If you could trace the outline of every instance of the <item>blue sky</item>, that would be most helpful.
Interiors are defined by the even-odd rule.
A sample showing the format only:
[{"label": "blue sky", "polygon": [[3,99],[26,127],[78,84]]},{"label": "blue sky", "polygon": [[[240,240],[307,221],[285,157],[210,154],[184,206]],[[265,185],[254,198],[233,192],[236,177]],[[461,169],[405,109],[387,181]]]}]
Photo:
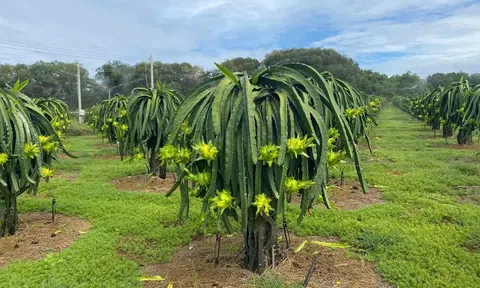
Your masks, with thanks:
[{"label": "blue sky", "polygon": [[129,63],[147,60],[150,54],[160,62],[188,62],[208,68],[213,68],[213,62],[235,57],[254,57],[261,60],[270,50],[303,47],[313,47],[334,48],[357,61],[361,67],[390,75],[411,71],[423,76],[436,72],[464,71],[470,73],[480,73],[480,1],[450,0],[371,0],[355,1],[339,0],[323,1],[301,0],[228,1],[224,0],[136,0],[48,0],[42,1],[16,0],[3,3],[0,12],[0,63],[32,63],[39,60],[79,61],[88,69],[92,71],[106,61],[116,59]]}]

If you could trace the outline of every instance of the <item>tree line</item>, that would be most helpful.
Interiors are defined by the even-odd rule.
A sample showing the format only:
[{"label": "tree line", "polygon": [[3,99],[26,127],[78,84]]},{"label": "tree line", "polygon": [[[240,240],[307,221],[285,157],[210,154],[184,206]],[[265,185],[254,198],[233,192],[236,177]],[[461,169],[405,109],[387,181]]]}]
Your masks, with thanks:
[{"label": "tree line", "polygon": [[[305,63],[320,71],[329,71],[336,77],[348,82],[366,93],[389,98],[395,95],[407,97],[420,94],[440,86],[446,86],[463,78],[473,84],[480,84],[480,73],[470,75],[462,72],[442,73],[435,73],[423,79],[417,74],[409,72],[399,75],[390,76],[370,70],[363,69],[353,60],[332,49],[311,48],[309,49],[301,48],[299,49],[276,50],[266,55],[262,62],[253,58],[235,58],[224,61],[222,65],[233,71],[244,71],[251,73],[262,65],[271,65],[291,63]],[[0,85],[13,83],[18,79],[23,80],[28,79],[30,83],[24,92],[34,98],[46,98],[53,97],[63,100],[73,109],[77,108],[76,76],[78,66],[74,63],[40,61],[30,65],[20,64],[13,65],[9,64],[0,65]],[[81,67],[82,98],[84,107],[88,107],[107,98],[109,88],[112,95],[119,94],[129,95],[134,87],[147,87],[149,82],[149,63],[143,62],[132,65],[118,61],[110,61],[97,68],[92,78],[85,68]],[[158,61],[153,63],[155,80],[163,83],[182,94],[188,93],[193,87],[207,78],[220,72],[216,70],[206,70],[199,66],[188,63],[163,63]]]}]

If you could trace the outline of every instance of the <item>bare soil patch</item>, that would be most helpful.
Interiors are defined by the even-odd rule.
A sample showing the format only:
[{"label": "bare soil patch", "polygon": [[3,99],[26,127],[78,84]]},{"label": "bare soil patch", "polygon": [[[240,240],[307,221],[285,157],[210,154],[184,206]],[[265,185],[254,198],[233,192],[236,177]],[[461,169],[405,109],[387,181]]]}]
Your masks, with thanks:
[{"label": "bare soil patch", "polygon": [[480,205],[480,186],[459,186],[454,188],[460,191],[460,196],[459,198],[460,202],[473,204]]},{"label": "bare soil patch", "polygon": [[[353,210],[368,206],[385,202],[379,189],[372,187],[368,187],[367,193],[363,193],[359,181],[347,180],[342,185],[338,182],[331,183],[328,192],[329,203],[335,208],[345,210]],[[292,195],[292,203],[296,204],[296,205],[301,203],[301,194]],[[318,203],[313,209],[326,209],[323,204]]]},{"label": "bare soil patch", "polygon": [[383,196],[379,189],[372,187],[368,187],[367,193],[363,193],[360,183],[357,181],[346,180],[342,186],[337,181],[328,192],[329,199],[331,204],[335,207],[341,209],[348,210],[352,210],[371,205],[380,203],[384,203]]},{"label": "bare soil patch", "polygon": [[129,176],[112,180],[110,183],[115,187],[120,190],[124,191],[139,192],[143,192],[164,193],[168,192],[175,182],[175,178],[174,173],[167,173],[167,178],[163,179],[154,176],[150,177],[146,177],[144,174],[140,175]]},{"label": "bare soil patch", "polygon": [[56,253],[68,247],[78,238],[88,230],[91,225],[89,221],[79,218],[57,214],[55,218],[55,223],[51,223],[51,213],[26,213],[19,215],[19,226],[15,235],[2,238],[0,238],[0,268],[13,261],[18,260],[40,259],[51,253]]},{"label": "bare soil patch", "polygon": [[[192,241],[189,245],[178,248],[170,263],[144,265],[144,274],[148,276],[163,276],[164,281],[143,282],[143,287],[149,288],[160,287],[167,287],[168,284],[173,283],[173,287],[216,287],[221,288],[252,287],[252,280],[257,276],[242,267],[242,256],[243,240],[242,236],[237,235],[230,237],[221,237],[220,263],[215,266],[213,252],[215,241],[214,237],[203,237]],[[366,262],[353,258],[349,258],[345,249],[333,249],[311,244],[307,244],[298,254],[292,251],[304,240],[314,240],[328,242],[339,242],[337,237],[302,237],[292,236],[291,248],[282,250],[286,256],[272,269],[267,272],[276,277],[282,278],[289,284],[302,283],[305,278],[314,258],[318,257],[316,267],[311,277],[308,287],[360,287],[364,288],[375,287],[389,287],[375,271],[374,264]]]},{"label": "bare soil patch", "polygon": [[466,244],[465,243],[464,247],[468,252],[473,253],[478,253],[480,251],[480,247],[474,245],[470,243]]}]

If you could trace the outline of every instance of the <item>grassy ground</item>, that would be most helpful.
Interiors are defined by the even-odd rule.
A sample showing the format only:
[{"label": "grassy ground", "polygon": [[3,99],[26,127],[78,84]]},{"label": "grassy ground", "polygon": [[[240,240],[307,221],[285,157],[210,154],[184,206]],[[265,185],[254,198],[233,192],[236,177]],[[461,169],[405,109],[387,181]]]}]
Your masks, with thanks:
[{"label": "grassy ground", "polygon": [[[377,269],[388,282],[400,287],[477,287],[480,282],[480,209],[478,205],[465,203],[465,199],[475,202],[479,200],[478,190],[456,189],[457,186],[480,186],[480,156],[478,152],[437,147],[445,142],[442,138],[424,139],[434,133],[395,108],[387,108],[382,113],[379,126],[374,129],[371,136],[375,155],[363,152],[363,165],[368,182],[381,188],[387,203],[352,211],[327,210],[323,209],[315,210],[314,215],[305,219],[301,226],[296,226],[294,216],[298,208],[290,207],[291,224],[298,233],[304,235],[337,235],[347,242],[365,250],[365,255],[357,255],[377,262]],[[141,270],[137,264],[120,256],[118,251],[125,251],[131,254],[141,256],[143,260],[155,262],[168,260],[176,246],[188,243],[193,235],[199,231],[199,204],[194,202],[190,219],[182,226],[175,223],[179,198],[177,194],[170,200],[159,194],[119,192],[108,183],[113,178],[141,173],[145,168],[140,164],[127,164],[114,160],[103,160],[93,155],[110,155],[114,153],[112,148],[95,148],[94,144],[101,141],[92,135],[70,138],[71,148],[81,158],[62,160],[58,167],[62,172],[76,174],[74,182],[63,178],[53,179],[50,183],[41,185],[40,194],[57,197],[57,212],[83,217],[91,221],[94,227],[71,247],[58,254],[50,255],[45,260],[15,262],[0,270],[0,287],[140,287]],[[21,211],[50,211],[50,197],[21,196],[19,206]],[[256,287],[283,287],[280,281],[269,279],[256,281]],[[346,175],[353,178],[355,174],[352,168],[347,167]]]}]

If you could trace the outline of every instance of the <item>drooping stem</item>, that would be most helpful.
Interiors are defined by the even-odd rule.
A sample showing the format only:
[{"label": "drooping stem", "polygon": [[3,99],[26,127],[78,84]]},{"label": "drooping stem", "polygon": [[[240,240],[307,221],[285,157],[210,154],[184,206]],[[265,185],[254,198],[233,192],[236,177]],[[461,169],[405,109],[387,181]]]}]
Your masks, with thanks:
[{"label": "drooping stem", "polygon": [[0,237],[3,237],[5,234],[5,229],[6,205],[4,197],[0,198]]},{"label": "drooping stem", "polygon": [[184,220],[188,218],[189,212],[189,199],[188,184],[185,183],[185,181],[180,185],[181,195],[181,209],[180,207],[178,218],[182,220]]},{"label": "drooping stem", "polygon": [[[181,205],[179,211],[178,217],[180,220],[184,220],[188,218],[189,212],[189,193],[188,182],[187,180],[183,180],[179,187],[180,187],[181,197]],[[178,166],[176,166],[176,174],[179,175],[182,173],[182,168]]]},{"label": "drooping stem", "polygon": [[216,231],[215,240],[215,249],[214,253],[215,259],[215,265],[218,265],[220,262],[220,250],[221,240],[220,231],[218,230]]},{"label": "drooping stem", "polygon": [[8,194],[2,199],[0,199],[0,237],[11,235],[15,233],[18,222],[18,218],[17,205],[16,198],[14,194]]},{"label": "drooping stem", "polygon": [[286,243],[286,248],[289,249],[290,247],[290,235],[288,230],[288,226],[286,220],[287,219],[283,219],[283,224],[282,222],[283,227],[284,235]]},{"label": "drooping stem", "polygon": [[52,200],[52,223],[55,223],[56,206],[56,200],[54,197]]},{"label": "drooping stem", "polygon": [[328,167],[324,168],[326,169],[326,173],[324,174],[326,174],[326,178],[325,178],[326,180],[325,181],[326,185],[328,185],[330,178],[329,180],[330,176]]}]

